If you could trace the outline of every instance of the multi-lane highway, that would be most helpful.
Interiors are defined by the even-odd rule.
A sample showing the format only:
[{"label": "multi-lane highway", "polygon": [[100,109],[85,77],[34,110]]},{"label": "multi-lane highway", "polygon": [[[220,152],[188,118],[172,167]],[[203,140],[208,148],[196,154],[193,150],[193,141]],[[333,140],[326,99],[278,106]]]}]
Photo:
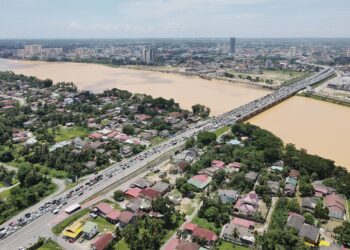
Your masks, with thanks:
[{"label": "multi-lane highway", "polygon": [[[299,91],[307,87],[325,79],[334,74],[334,70],[330,68],[323,68],[317,73],[309,77],[279,89],[268,95],[239,107],[221,115],[200,123],[184,132],[177,135],[165,142],[142,152],[138,155],[124,161],[116,164],[102,171],[96,175],[101,177],[92,185],[87,185],[87,183],[82,183],[80,187],[76,187],[66,191],[55,197],[50,201],[41,202],[31,209],[30,211],[26,210],[19,215],[25,222],[9,221],[0,226],[6,228],[7,232],[4,237],[0,241],[0,249],[17,249],[21,246],[26,246],[36,240],[36,237],[43,236],[50,236],[53,234],[46,230],[65,218],[64,209],[75,203],[80,203],[97,193],[107,188],[117,181],[137,171],[148,163],[173,150],[184,143],[186,139],[204,130],[212,131],[221,126],[227,125],[244,119],[264,110],[289,97]],[[60,211],[57,215],[51,212],[56,209]],[[29,213],[31,215],[27,218],[24,216]]]}]

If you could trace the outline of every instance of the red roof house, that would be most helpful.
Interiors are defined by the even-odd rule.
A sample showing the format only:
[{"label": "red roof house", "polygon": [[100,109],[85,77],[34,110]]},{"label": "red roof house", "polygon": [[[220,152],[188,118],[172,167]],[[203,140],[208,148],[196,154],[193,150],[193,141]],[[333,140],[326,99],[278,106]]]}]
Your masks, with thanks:
[{"label": "red roof house", "polygon": [[324,199],[325,205],[329,210],[329,215],[330,217],[339,219],[343,219],[346,212],[346,201],[340,196],[335,194],[335,193],[331,193],[333,194],[327,195]]},{"label": "red roof house", "polygon": [[213,160],[211,164],[212,167],[220,168],[224,168],[225,163],[223,161],[217,160]]},{"label": "red roof house", "polygon": [[161,192],[158,191],[154,189],[150,188],[144,188],[146,189],[142,189],[140,193],[141,194],[139,195],[145,199],[151,200],[161,197]]},{"label": "red roof house", "polygon": [[195,224],[189,222],[187,223],[183,226],[183,229],[188,231],[192,233],[198,226]]},{"label": "red roof house", "polygon": [[133,188],[129,188],[126,192],[124,192],[125,195],[130,197],[135,198],[139,197],[140,193],[142,189],[141,189],[137,187]]},{"label": "red roof house", "polygon": [[91,139],[96,139],[94,140],[100,139],[104,136],[103,135],[99,133],[93,133],[89,135],[90,140]]},{"label": "red roof house", "polygon": [[134,217],[134,213],[124,210],[126,211],[122,211],[118,218],[119,222],[119,225],[122,227],[126,226],[128,224],[132,221]]},{"label": "red roof house", "polygon": [[100,215],[105,217],[108,213],[112,212],[113,209],[112,209],[111,205],[104,202],[99,203],[96,207],[96,208],[98,211]]},{"label": "red roof house", "polygon": [[91,248],[94,250],[104,250],[113,239],[113,237],[111,233],[106,233],[99,237],[91,244]]},{"label": "red roof house", "polygon": [[299,175],[299,171],[295,169],[291,169],[289,173],[289,177],[296,179],[298,179]]},{"label": "red roof house", "polygon": [[246,228],[251,229],[249,228],[254,228],[256,223],[252,221],[236,217],[232,220],[232,224]]},{"label": "red roof house", "polygon": [[209,242],[216,241],[217,239],[217,237],[215,233],[209,230],[198,227],[196,228],[195,228],[192,234],[192,237],[197,237],[205,240]]},{"label": "red roof house", "polygon": [[135,116],[136,121],[141,122],[147,120],[151,118],[151,116],[144,114],[140,114]]},{"label": "red roof house", "polygon": [[116,224],[120,215],[121,215],[121,212],[119,211],[113,210],[106,215],[106,219],[112,223]]}]

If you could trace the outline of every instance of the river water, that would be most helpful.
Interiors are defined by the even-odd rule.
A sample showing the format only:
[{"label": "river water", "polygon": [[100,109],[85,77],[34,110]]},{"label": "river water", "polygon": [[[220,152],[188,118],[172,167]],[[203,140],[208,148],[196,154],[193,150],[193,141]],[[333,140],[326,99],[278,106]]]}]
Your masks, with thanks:
[{"label": "river water", "polygon": [[272,132],[279,137],[286,143],[293,143],[299,148],[304,148],[310,153],[334,160],[337,164],[345,167],[350,170],[350,108],[305,97],[295,96],[250,119],[248,122],[264,128]]},{"label": "river water", "polygon": [[96,92],[100,92],[114,87],[127,90],[134,93],[143,93],[151,95],[155,97],[174,98],[183,108],[190,110],[192,105],[199,103],[204,104],[211,108],[211,115],[218,115],[269,93],[271,91],[238,83],[233,83],[217,80],[206,80],[198,77],[137,70],[122,68],[114,68],[101,65],[91,64],[69,63],[56,62],[52,63],[32,61],[23,61],[0,59],[0,70],[11,70],[15,72],[27,75],[32,75],[42,79],[49,78],[55,82],[62,81],[71,81],[75,83],[80,90],[88,90]]},{"label": "river water", "polygon": [[[39,78],[49,78],[55,81],[72,81],[82,90],[90,90],[96,92],[100,92],[106,89],[115,87],[137,93],[144,93],[157,97],[174,98],[183,108],[190,109],[192,105],[199,103],[209,106],[212,111],[211,115],[218,115],[269,93],[267,90],[236,83],[231,83],[215,80],[208,81],[200,78],[180,75],[109,67],[101,65],[57,62],[53,63],[20,61],[0,59],[0,70],[9,70],[27,75],[33,75]],[[294,143],[298,148],[305,148],[308,152],[332,159],[338,164],[350,169],[350,108],[302,97],[293,97],[249,120],[249,122],[260,126],[274,133],[286,142]]]}]

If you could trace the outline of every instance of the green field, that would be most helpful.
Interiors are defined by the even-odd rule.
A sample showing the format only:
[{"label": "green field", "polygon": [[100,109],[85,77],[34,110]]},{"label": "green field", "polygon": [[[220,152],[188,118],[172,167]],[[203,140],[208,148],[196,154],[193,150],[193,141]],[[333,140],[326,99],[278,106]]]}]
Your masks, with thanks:
[{"label": "green field", "polygon": [[221,250],[249,250],[247,249],[249,248],[245,247],[239,245],[235,245],[231,243],[224,241],[223,241],[221,245],[218,246],[218,249]]},{"label": "green field", "polygon": [[161,143],[166,140],[167,139],[165,139],[161,137],[157,136],[158,137],[154,137],[153,140],[152,138],[150,142],[152,146],[154,146],[160,143]]},{"label": "green field", "polygon": [[[55,141],[58,142],[59,142],[71,139],[77,137],[83,137],[87,136],[89,132],[88,129],[79,127],[72,127],[68,128],[64,128],[56,129],[55,132]],[[53,133],[52,129],[49,129],[49,133]]]},{"label": "green field", "polygon": [[215,223],[207,221],[207,220],[203,218],[199,218],[197,215],[192,221],[192,223],[197,224],[199,227],[213,231],[217,233],[221,230],[215,226]]},{"label": "green field", "polygon": [[1,200],[5,200],[10,194],[10,189],[8,189],[6,190],[1,192],[0,194],[0,198]]},{"label": "green field", "polygon": [[260,78],[260,81],[271,80],[275,83],[281,83],[283,82],[292,80],[292,79],[301,77],[307,74],[309,72],[303,72],[288,70],[264,70],[262,74],[250,73],[238,73],[232,70],[227,70],[227,72],[233,74],[238,79],[240,74],[244,80],[247,76],[251,76],[253,79],[257,77]]},{"label": "green field", "polygon": [[225,127],[221,127],[215,130],[214,132],[216,135],[218,137],[224,133],[230,131],[230,127],[224,126]]},{"label": "green field", "polygon": [[115,225],[109,222],[104,218],[100,216],[97,217],[97,218],[89,220],[91,221],[98,224],[98,228],[99,232],[112,232],[112,234],[115,230]]},{"label": "green field", "polygon": [[56,242],[51,240],[48,240],[44,243],[45,244],[36,250],[62,250],[62,249]]}]

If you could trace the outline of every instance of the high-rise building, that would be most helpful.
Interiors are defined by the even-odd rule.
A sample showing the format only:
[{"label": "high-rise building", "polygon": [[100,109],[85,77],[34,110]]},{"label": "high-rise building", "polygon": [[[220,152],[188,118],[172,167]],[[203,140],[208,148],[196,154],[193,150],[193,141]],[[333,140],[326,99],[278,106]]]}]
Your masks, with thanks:
[{"label": "high-rise building", "polygon": [[141,60],[146,62],[147,63],[151,63],[154,59],[154,50],[150,48],[149,49],[144,47],[143,47],[141,51]]},{"label": "high-rise building", "polygon": [[230,40],[229,54],[233,56],[235,53],[235,37],[231,37]]},{"label": "high-rise building", "polygon": [[42,45],[27,45],[24,47],[24,51],[27,56],[36,56],[41,54],[42,50]]},{"label": "high-rise building", "polygon": [[146,55],[145,59],[146,63],[151,63],[154,59],[154,51],[153,49],[149,49],[146,51]]},{"label": "high-rise building", "polygon": [[291,58],[295,58],[296,54],[296,48],[297,47],[294,46],[290,47],[290,53],[289,51],[290,57]]},{"label": "high-rise building", "polygon": [[272,60],[268,58],[265,63],[265,68],[269,69],[273,67],[273,65]]},{"label": "high-rise building", "polygon": [[347,53],[347,57],[350,57],[350,48],[348,48]]}]

